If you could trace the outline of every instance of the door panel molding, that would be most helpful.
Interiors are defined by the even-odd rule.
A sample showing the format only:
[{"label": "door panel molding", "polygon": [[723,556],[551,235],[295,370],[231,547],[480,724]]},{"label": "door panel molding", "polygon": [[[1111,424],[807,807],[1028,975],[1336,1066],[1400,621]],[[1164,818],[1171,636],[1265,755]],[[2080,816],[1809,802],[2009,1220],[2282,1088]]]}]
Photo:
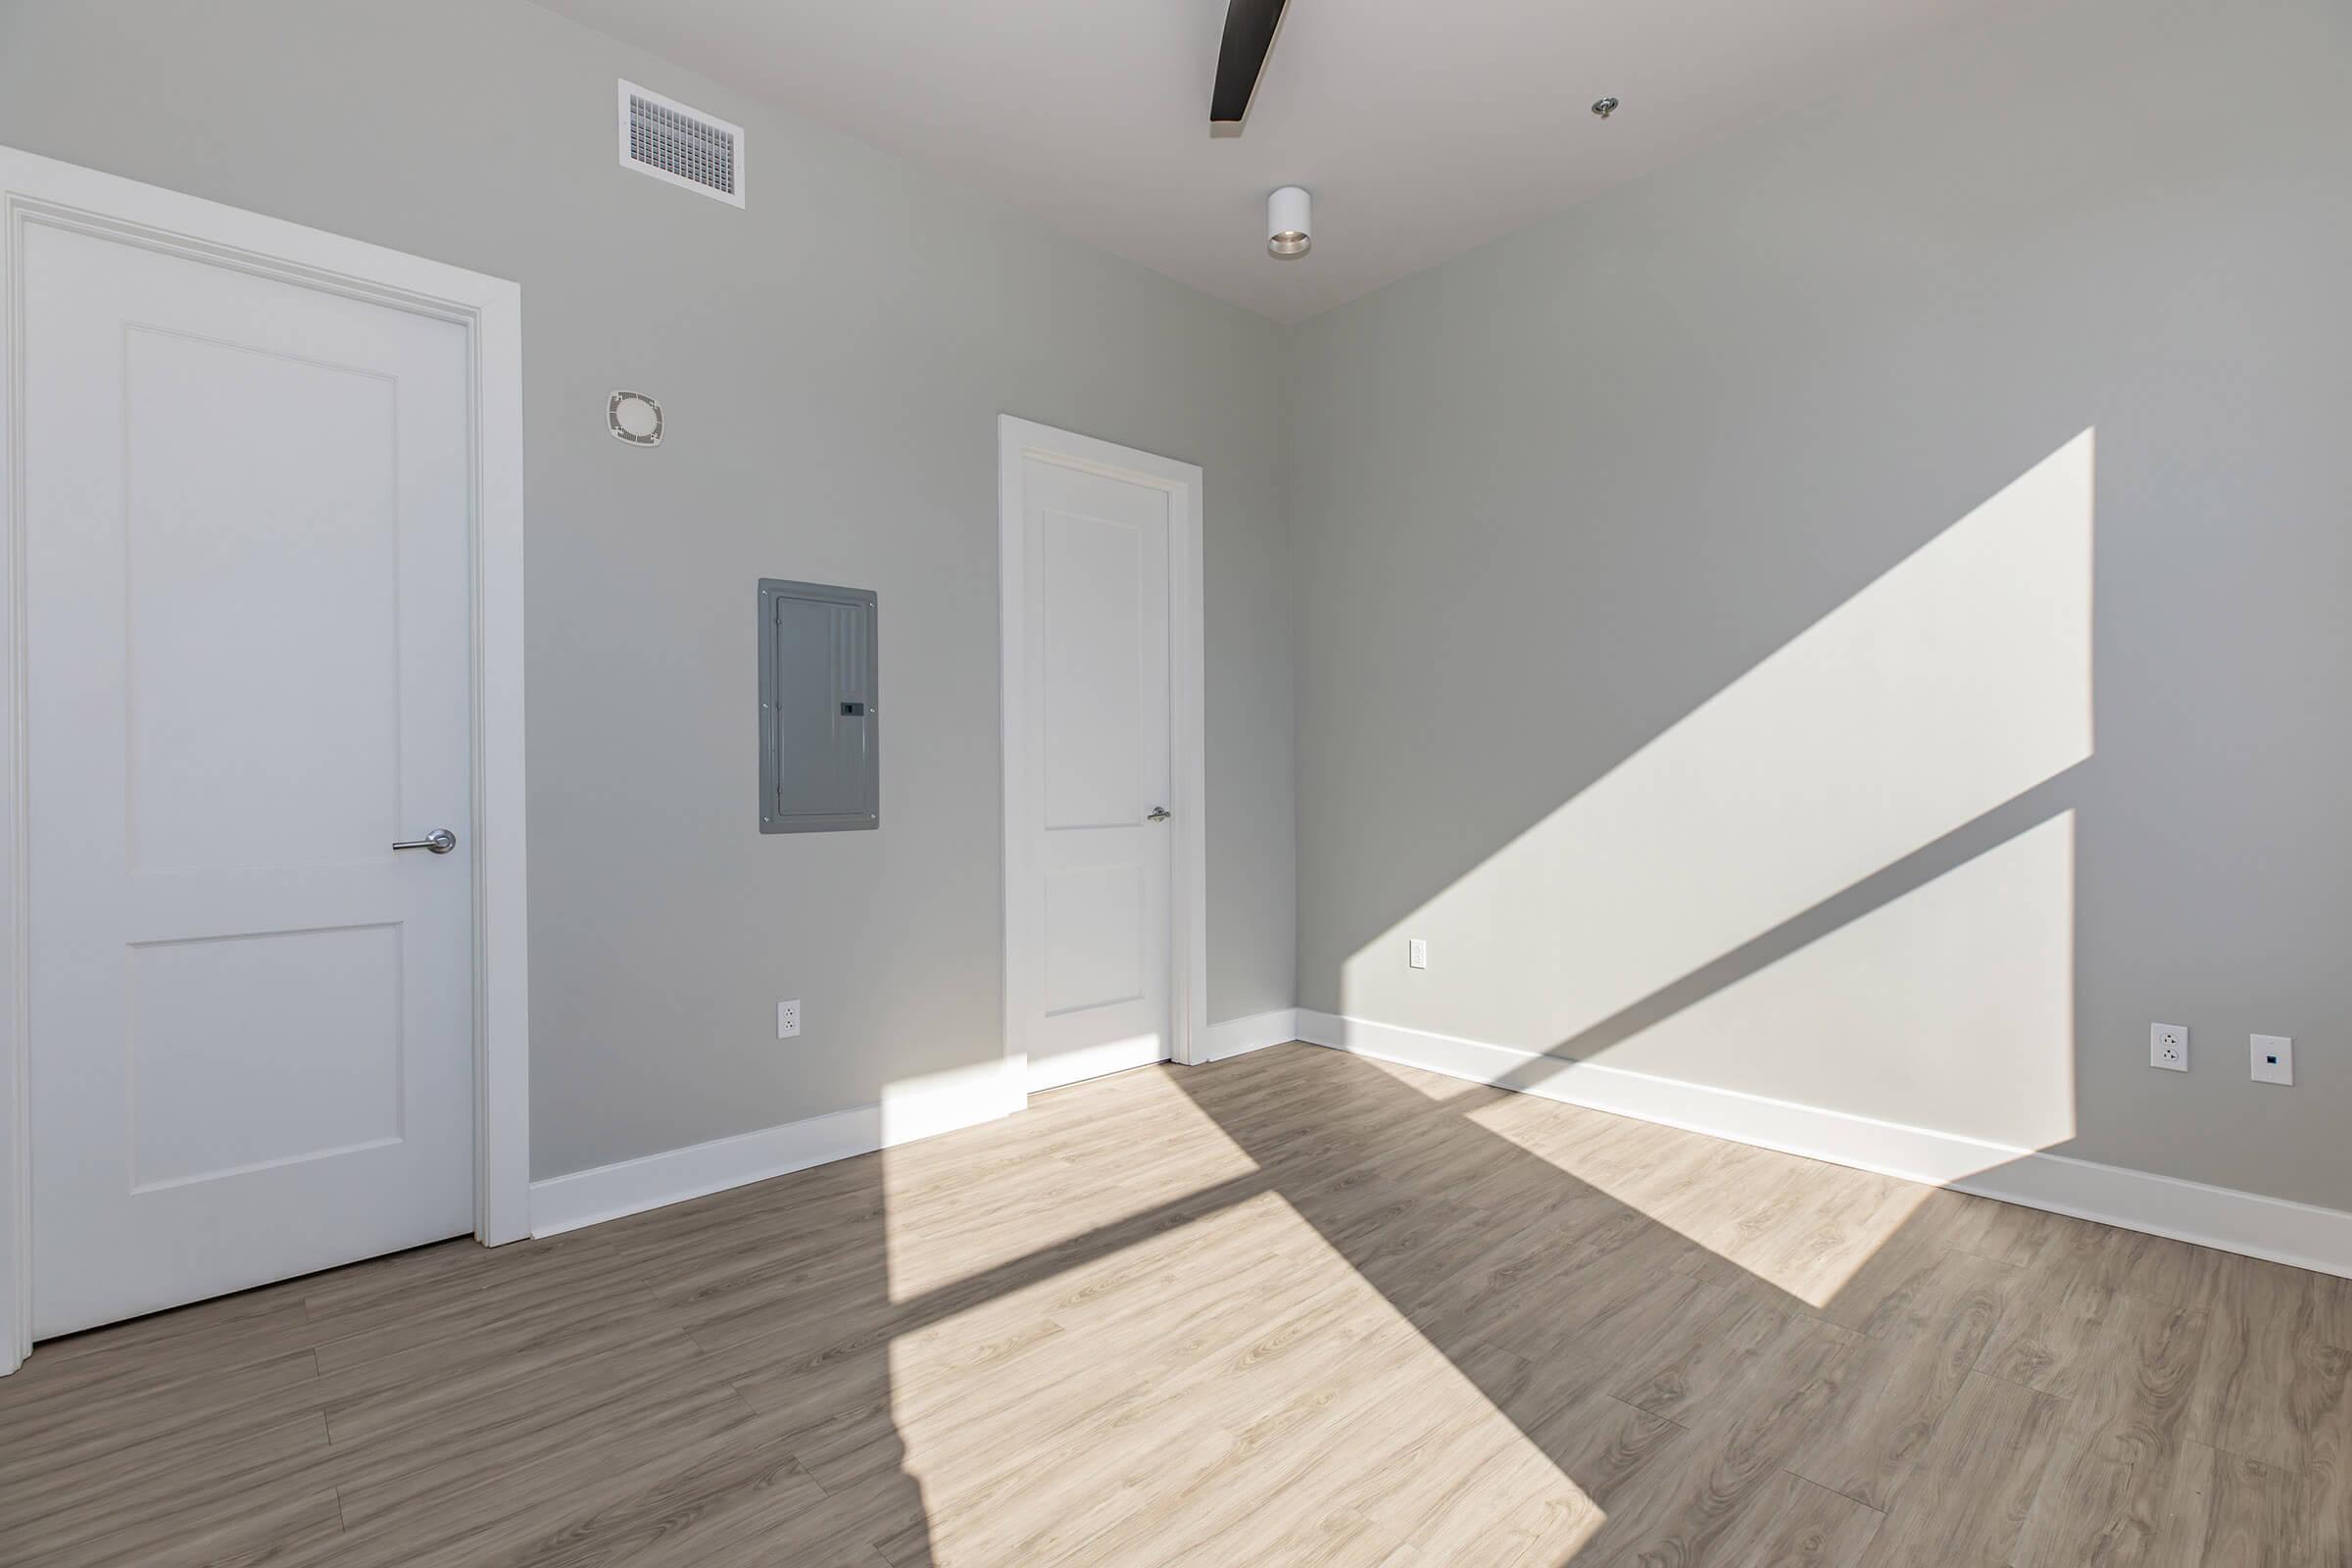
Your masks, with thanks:
[{"label": "door panel molding", "polygon": [[1034,1021],[1044,1016],[1045,999],[1036,992],[1045,935],[1021,893],[1039,874],[1023,825],[1033,820],[1040,782],[1029,776],[1027,616],[1032,597],[1025,544],[1024,461],[1037,461],[1158,490],[1168,496],[1171,773],[1170,976],[1170,1055],[1179,1064],[1207,1060],[1207,1026],[1202,470],[1198,466],[1003,414],[999,418],[1000,493],[1001,733],[1004,779],[1004,1033],[1007,1072],[1025,1096]]},{"label": "door panel molding", "polygon": [[0,146],[0,1375],[15,1369],[31,1346],[31,1245],[27,845],[24,620],[26,599],[23,428],[25,233],[34,224],[83,233],[456,323],[466,332],[471,354],[471,626],[475,1165],[476,1238],[492,1246],[529,1235],[527,930],[523,720],[521,357],[519,289],[516,284]]}]

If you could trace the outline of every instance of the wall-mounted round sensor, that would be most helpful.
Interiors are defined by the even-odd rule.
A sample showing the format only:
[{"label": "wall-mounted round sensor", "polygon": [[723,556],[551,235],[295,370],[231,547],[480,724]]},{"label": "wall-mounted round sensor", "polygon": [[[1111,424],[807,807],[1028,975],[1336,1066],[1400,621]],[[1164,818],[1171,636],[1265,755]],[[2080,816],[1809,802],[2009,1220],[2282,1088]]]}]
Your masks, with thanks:
[{"label": "wall-mounted round sensor", "polygon": [[649,447],[661,444],[663,428],[663,416],[660,403],[645,394],[628,391],[615,391],[611,394],[608,413],[611,432],[617,438],[630,444]]}]

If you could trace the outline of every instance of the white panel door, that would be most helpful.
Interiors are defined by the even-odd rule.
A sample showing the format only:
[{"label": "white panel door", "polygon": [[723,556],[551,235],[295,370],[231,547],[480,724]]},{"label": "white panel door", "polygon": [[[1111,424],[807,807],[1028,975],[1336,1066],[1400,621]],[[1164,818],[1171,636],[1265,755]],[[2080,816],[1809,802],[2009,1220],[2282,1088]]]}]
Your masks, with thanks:
[{"label": "white panel door", "polygon": [[[24,371],[34,1336],[50,1336],[469,1231],[473,1228],[469,343],[462,326],[116,240],[36,224],[24,229]],[[393,850],[441,827],[458,835],[453,854]]]},{"label": "white panel door", "polygon": [[1041,1006],[1030,1022],[1029,1087],[1034,1091],[1170,1057],[1170,835],[1163,812],[1170,799],[1169,497],[1161,490],[1024,457],[1027,699],[1033,886],[1016,892],[1031,900],[1031,929],[1043,935],[1031,960],[1042,968],[1021,991]]}]

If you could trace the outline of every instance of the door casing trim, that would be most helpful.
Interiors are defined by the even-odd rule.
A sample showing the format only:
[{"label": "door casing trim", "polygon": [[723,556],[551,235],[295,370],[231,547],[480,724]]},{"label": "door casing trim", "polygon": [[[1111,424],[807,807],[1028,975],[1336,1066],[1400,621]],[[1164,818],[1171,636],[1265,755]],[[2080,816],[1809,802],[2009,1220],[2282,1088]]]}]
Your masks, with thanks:
[{"label": "door casing trim", "polygon": [[26,756],[24,725],[24,454],[21,445],[24,326],[22,261],[26,230],[36,224],[74,230],[449,321],[466,331],[472,358],[472,774],[476,1239],[493,1246],[529,1236],[527,896],[524,777],[523,559],[520,290],[514,283],[0,146],[0,1375],[15,1370],[31,1348],[31,1217]]},{"label": "door casing trim", "polygon": [[1043,938],[1016,893],[1033,870],[1020,825],[1030,819],[1035,786],[1025,766],[1027,711],[1025,617],[1029,600],[1024,543],[1022,462],[1032,459],[1161,490],[1169,496],[1170,550],[1171,848],[1170,904],[1171,1060],[1192,1065],[1207,1060],[1206,844],[1204,744],[1204,630],[1202,469],[1199,466],[1003,414],[999,417],[1000,529],[1001,735],[1004,785],[1003,868],[1004,1048],[1006,1070],[1026,1098],[1030,1040],[1027,1021],[1039,1010],[1022,978],[1033,973]]}]

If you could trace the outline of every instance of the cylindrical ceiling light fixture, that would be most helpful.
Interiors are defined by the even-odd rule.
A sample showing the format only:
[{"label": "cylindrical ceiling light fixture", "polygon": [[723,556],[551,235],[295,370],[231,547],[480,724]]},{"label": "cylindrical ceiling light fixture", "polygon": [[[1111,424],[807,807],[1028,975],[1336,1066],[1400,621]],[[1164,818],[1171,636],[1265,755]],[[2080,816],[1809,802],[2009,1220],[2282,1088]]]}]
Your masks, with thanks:
[{"label": "cylindrical ceiling light fixture", "polygon": [[1276,259],[1293,259],[1305,255],[1310,247],[1310,199],[1307,191],[1295,185],[1275,190],[1268,199],[1268,251]]}]

